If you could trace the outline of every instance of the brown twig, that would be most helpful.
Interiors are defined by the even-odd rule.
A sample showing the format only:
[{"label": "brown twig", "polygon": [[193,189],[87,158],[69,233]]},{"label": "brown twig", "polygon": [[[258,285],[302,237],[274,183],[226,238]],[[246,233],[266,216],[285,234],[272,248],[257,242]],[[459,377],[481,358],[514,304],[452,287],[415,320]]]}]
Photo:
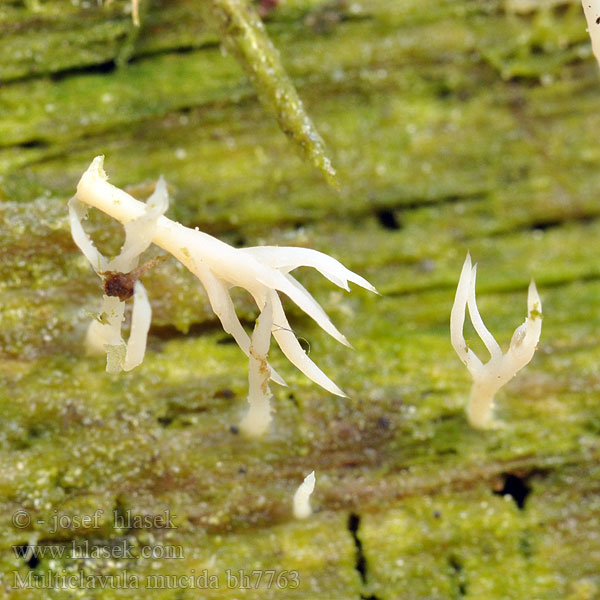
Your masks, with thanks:
[{"label": "brown twig", "polygon": [[125,301],[133,296],[134,288],[136,281],[146,272],[152,268],[168,259],[170,255],[167,254],[157,257],[146,262],[128,273],[124,273],[115,271],[108,271],[101,274],[104,278],[104,290],[106,295],[119,297],[120,301]]}]

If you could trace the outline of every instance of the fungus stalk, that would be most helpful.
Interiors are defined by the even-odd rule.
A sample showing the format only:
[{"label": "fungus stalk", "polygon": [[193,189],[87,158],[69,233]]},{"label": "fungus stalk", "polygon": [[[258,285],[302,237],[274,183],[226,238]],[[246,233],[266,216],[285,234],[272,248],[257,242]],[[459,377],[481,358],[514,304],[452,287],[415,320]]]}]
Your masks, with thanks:
[{"label": "fungus stalk", "polygon": [[312,510],[310,504],[310,497],[314,490],[315,484],[315,476],[313,470],[304,480],[295,493],[293,499],[293,513],[295,518],[300,519],[306,518],[312,514]]},{"label": "fungus stalk", "polygon": [[270,294],[257,321],[252,337],[249,352],[249,388],[248,401],[250,405],[248,412],[240,424],[241,431],[252,437],[260,437],[266,432],[272,419],[271,414],[271,400],[272,396],[268,383],[271,376],[271,369],[267,362],[267,355],[269,350],[272,325],[272,299]]},{"label": "fungus stalk", "polygon": [[[126,252],[127,241],[120,255],[137,256],[152,242],[174,256],[199,279],[206,291],[212,308],[226,332],[230,333],[246,355],[250,356],[251,341],[236,315],[229,289],[235,286],[247,289],[261,311],[267,306],[271,317],[264,320],[285,356],[310,379],[332,393],[344,396],[342,391],[307,355],[289,326],[278,292],[284,293],[330,335],[345,345],[350,344],[333,324],[323,309],[309,293],[289,272],[303,265],[313,267],[333,283],[349,291],[348,281],[374,292],[375,288],[363,278],[349,270],[333,258],[311,249],[288,247],[261,247],[237,249],[203,232],[186,227],[165,217],[163,208],[160,213],[109,183],[103,168],[103,156],[95,158],[79,182],[72,212],[79,210],[80,203],[96,208],[124,224],[127,236],[138,240],[132,253]],[[114,264],[105,265],[81,226],[80,218],[71,218],[73,236],[96,271],[117,270]],[[110,306],[115,313],[114,330],[122,318],[118,312],[121,308],[113,299]],[[284,380],[271,368],[269,377],[278,383],[285,385]],[[256,336],[256,346],[263,346],[264,337],[260,326]],[[251,369],[261,368],[262,360],[251,360]],[[161,188],[166,197],[166,185]]]},{"label": "fungus stalk", "polygon": [[[469,421],[474,427],[484,429],[493,427],[494,394],[532,359],[540,337],[542,322],[541,301],[534,282],[530,283],[528,291],[528,315],[524,322],[514,332],[508,351],[504,354],[495,339],[485,326],[477,308],[475,292],[476,276],[476,265],[472,267],[470,254],[467,254],[460,276],[450,321],[451,342],[456,352],[471,374],[473,381],[467,411]],[[473,326],[490,354],[490,360],[484,364],[466,344],[463,334],[465,315],[467,305]]]}]

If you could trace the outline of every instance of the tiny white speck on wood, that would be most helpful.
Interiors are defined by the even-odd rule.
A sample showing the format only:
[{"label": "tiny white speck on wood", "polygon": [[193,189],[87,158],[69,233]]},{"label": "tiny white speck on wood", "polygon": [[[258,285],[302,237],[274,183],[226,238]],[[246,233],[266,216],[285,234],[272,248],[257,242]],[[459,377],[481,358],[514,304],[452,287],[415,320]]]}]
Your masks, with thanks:
[{"label": "tiny white speck on wood", "polygon": [[310,504],[310,497],[314,490],[316,478],[313,470],[304,480],[300,485],[294,495],[293,500],[293,513],[295,518],[300,519],[306,518],[312,514],[312,510]]}]

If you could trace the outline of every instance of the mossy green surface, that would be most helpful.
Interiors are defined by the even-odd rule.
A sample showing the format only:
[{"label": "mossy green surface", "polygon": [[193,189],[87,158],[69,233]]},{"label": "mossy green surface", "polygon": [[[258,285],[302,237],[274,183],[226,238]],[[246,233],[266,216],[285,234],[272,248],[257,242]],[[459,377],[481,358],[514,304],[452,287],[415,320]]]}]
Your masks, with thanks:
[{"label": "mossy green surface", "polygon": [[[600,75],[591,55],[579,2],[536,3],[455,1],[283,2],[267,16],[267,29],[338,170],[339,192],[303,161],[259,103],[243,69],[217,46],[218,39],[190,1],[149,3],[141,32],[133,34],[126,2],[104,5],[45,1],[3,4],[1,18],[0,87],[0,542],[1,598],[292,598],[315,599],[475,598],[594,599],[600,594],[600,472],[600,200]],[[349,295],[309,270],[298,275],[355,347],[355,352],[335,343],[294,307],[286,305],[295,332],[310,344],[310,356],[350,397],[332,397],[305,379],[274,348],[272,361],[291,387],[273,386],[276,412],[270,434],[253,442],[235,432],[247,403],[247,360],[219,325],[198,282],[171,258],[144,278],[154,312],[146,360],[130,374],[107,375],[103,360],[83,356],[84,329],[100,303],[100,282],[72,243],[65,204],[91,158],[103,152],[111,181],[145,199],[159,174],[166,176],[172,197],[168,215],[235,245],[279,244],[312,247],[331,254],[378,286],[380,297],[355,288]],[[483,319],[504,348],[526,312],[526,287],[533,276],[542,297],[544,318],[541,342],[532,363],[497,394],[499,429],[483,433],[469,428],[464,411],[471,380],[449,343],[448,321],[458,275],[468,249],[479,264],[478,297]],[[75,575],[130,576],[129,586],[71,590],[11,589],[17,577],[46,577],[64,572]],[[37,564],[14,550],[31,543],[66,550],[87,540],[98,547],[128,545],[136,556],[128,559],[45,557]],[[219,589],[186,590],[181,583],[141,592],[130,577],[215,575]],[[298,588],[286,578],[258,590],[227,586],[227,575],[255,571],[298,572]],[[290,498],[304,476],[314,469],[317,477],[311,520],[293,521]],[[103,251],[116,253],[123,238],[120,227],[95,214],[88,224]],[[116,515],[157,515],[173,514],[176,528],[115,528]],[[102,510],[97,527],[52,529],[54,515],[91,516]],[[242,292],[234,300],[248,329],[258,312]],[[183,558],[141,558],[142,548],[169,549],[181,548]],[[25,510],[32,524],[17,528],[12,518]],[[472,348],[485,355],[468,328]],[[128,65],[105,67],[122,56]]]}]

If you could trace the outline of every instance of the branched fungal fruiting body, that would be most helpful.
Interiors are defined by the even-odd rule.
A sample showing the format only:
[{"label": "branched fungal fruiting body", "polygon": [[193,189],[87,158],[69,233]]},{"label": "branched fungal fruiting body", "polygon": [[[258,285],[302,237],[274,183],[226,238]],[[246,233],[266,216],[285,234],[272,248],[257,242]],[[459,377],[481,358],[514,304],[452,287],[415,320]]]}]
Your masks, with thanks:
[{"label": "branched fungal fruiting body", "polygon": [[[469,421],[475,428],[488,428],[493,425],[494,394],[532,359],[540,337],[542,324],[542,310],[541,301],[534,282],[530,283],[528,291],[528,315],[524,322],[514,332],[508,351],[504,354],[495,339],[485,326],[477,308],[475,292],[476,274],[476,265],[472,267],[470,254],[467,254],[461,273],[451,314],[450,326],[451,342],[459,357],[466,366],[473,378],[473,382],[467,412]],[[467,306],[473,326],[490,354],[490,360],[484,364],[466,344],[463,333],[465,314]]]},{"label": "branched fungal fruiting body", "polygon": [[[346,339],[333,324],[323,309],[302,285],[290,275],[290,271],[301,266],[313,267],[338,286],[348,290],[348,281],[375,292],[375,288],[363,278],[349,270],[336,260],[315,250],[289,247],[262,247],[237,249],[203,232],[185,227],[163,216],[164,210],[158,216],[144,204],[123,191],[108,183],[103,167],[103,156],[98,156],[91,164],[78,183],[75,203],[71,207],[71,223],[75,240],[98,273],[113,270],[126,272],[132,269],[119,268],[113,263],[128,255],[128,239],[137,239],[134,258],[152,242],[173,255],[201,281],[207,293],[212,309],[220,320],[225,331],[231,334],[245,354],[249,357],[251,343],[235,312],[229,289],[238,286],[247,290],[261,310],[267,305],[272,313],[270,331],[286,357],[310,379],[332,393],[343,396],[341,389],[322,372],[305,353],[287,321],[278,292],[283,292],[329,334],[341,343],[349,345]],[[108,265],[84,232],[76,212],[81,203],[97,208],[124,224],[127,238],[120,256]],[[285,385],[283,379],[271,369],[271,379]],[[119,302],[118,298],[108,298],[112,302]]]},{"label": "branched fungal fruiting body", "polygon": [[[144,286],[138,278],[147,268],[147,264],[137,268],[139,257],[150,245],[154,234],[157,220],[168,209],[168,195],[165,182],[161,177],[146,204],[140,203],[143,210],[125,225],[125,241],[118,256],[109,261],[99,252],[83,229],[82,220],[85,216],[87,208],[76,196],[69,201],[69,217],[73,239],[99,276],[104,280],[105,292],[99,318],[90,324],[86,338],[86,347],[89,354],[107,354],[107,371],[113,373],[131,370],[141,363],[145,354],[147,334],[151,319],[151,309]],[[126,345],[121,336],[121,328],[124,317],[125,301],[132,295],[134,299],[130,335]]]}]

